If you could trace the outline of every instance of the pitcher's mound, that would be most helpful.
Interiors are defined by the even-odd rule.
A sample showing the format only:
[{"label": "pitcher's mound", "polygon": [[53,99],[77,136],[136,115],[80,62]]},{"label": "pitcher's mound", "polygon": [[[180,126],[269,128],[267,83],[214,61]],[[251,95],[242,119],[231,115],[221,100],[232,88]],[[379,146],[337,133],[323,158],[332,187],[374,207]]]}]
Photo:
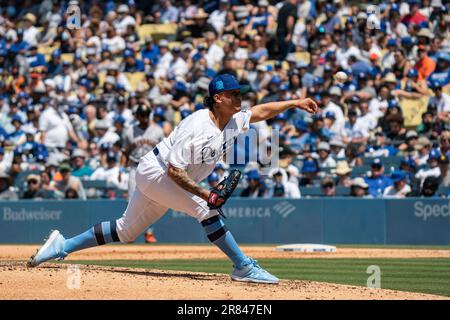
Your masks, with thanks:
[{"label": "pitcher's mound", "polygon": [[424,294],[381,289],[371,289],[362,287],[305,281],[297,281],[283,280],[277,285],[268,285],[241,283],[231,281],[229,275],[202,273],[182,271],[170,271],[107,267],[46,264],[39,268],[27,269],[24,262],[0,262],[0,299],[166,299],[170,300],[185,299],[248,299],[252,300],[295,299],[445,299],[445,297]]}]

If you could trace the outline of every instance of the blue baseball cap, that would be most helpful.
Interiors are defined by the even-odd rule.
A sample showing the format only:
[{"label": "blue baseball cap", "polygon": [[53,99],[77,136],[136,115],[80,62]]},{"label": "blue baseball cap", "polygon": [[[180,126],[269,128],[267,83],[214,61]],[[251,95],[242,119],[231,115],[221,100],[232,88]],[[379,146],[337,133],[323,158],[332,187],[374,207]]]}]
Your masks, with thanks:
[{"label": "blue baseball cap", "polygon": [[250,170],[246,175],[248,180],[259,180],[260,178],[260,176],[257,170]]},{"label": "blue baseball cap", "polygon": [[274,84],[279,85],[281,82],[281,78],[277,76],[273,76],[270,81],[270,84]]},{"label": "blue baseball cap", "polygon": [[165,111],[163,107],[159,106],[157,106],[154,111],[154,116],[166,117],[165,116]]},{"label": "blue baseball cap", "polygon": [[388,102],[388,109],[392,108],[399,107],[399,104],[397,100],[395,99],[390,99]]},{"label": "blue baseball cap", "polygon": [[18,95],[18,99],[20,99],[24,98],[28,99],[29,97],[28,93],[24,92],[20,92]]},{"label": "blue baseball cap", "polygon": [[279,113],[275,118],[275,120],[287,120],[287,117],[285,113],[283,112],[281,113]]},{"label": "blue baseball cap", "polygon": [[439,53],[438,51],[437,57],[438,61],[440,58],[440,60],[444,60],[445,61],[450,62],[450,54],[445,52],[440,51]]},{"label": "blue baseball cap", "polygon": [[79,85],[85,87],[89,87],[90,83],[90,81],[86,78],[82,78],[79,84]]},{"label": "blue baseball cap", "polygon": [[52,52],[51,56],[54,57],[61,57],[61,51],[60,49],[56,49]]},{"label": "blue baseball cap", "polygon": [[411,167],[416,167],[416,163],[415,163],[414,159],[413,159],[410,157],[406,157],[402,159],[400,163],[404,165],[407,165]]},{"label": "blue baseball cap", "polygon": [[185,92],[187,91],[187,87],[185,83],[177,81],[175,84],[174,88],[176,91]]},{"label": "blue baseball cap", "polygon": [[322,85],[324,83],[324,79],[321,77],[315,77],[313,81],[313,84],[316,85]]},{"label": "blue baseball cap", "polygon": [[239,89],[243,93],[250,91],[250,86],[246,85],[240,85],[237,79],[233,75],[229,74],[221,74],[214,77],[210,82],[208,90],[211,97],[221,92],[235,90]]},{"label": "blue baseball cap", "polygon": [[403,171],[400,170],[392,172],[391,177],[391,179],[395,182],[397,182],[406,179],[406,173]]},{"label": "blue baseball cap", "polygon": [[418,75],[419,75],[417,70],[415,69],[410,69],[407,75],[409,79],[410,78],[418,77]]},{"label": "blue baseball cap", "polygon": [[112,160],[116,162],[117,161],[117,157],[115,153],[111,151],[107,153],[107,160]]},{"label": "blue baseball cap", "polygon": [[392,39],[392,38],[387,41],[387,46],[396,46],[397,44],[396,39]]},{"label": "blue baseball cap", "polygon": [[214,171],[208,176],[207,181],[210,182],[216,182],[220,180],[219,175],[215,172]]},{"label": "blue baseball cap", "polygon": [[67,111],[67,114],[76,114],[78,110],[77,109],[75,106],[71,105],[71,107],[70,105]]},{"label": "blue baseball cap", "polygon": [[435,149],[431,150],[428,156],[428,160],[438,160],[440,156],[440,152]]},{"label": "blue baseball cap", "polygon": [[108,150],[110,148],[110,144],[108,143],[103,143],[100,145],[100,149],[103,150]]},{"label": "blue baseball cap", "polygon": [[134,56],[133,52],[129,49],[126,49],[123,54],[123,57],[126,58],[131,57],[129,56]]},{"label": "blue baseball cap", "polygon": [[119,123],[123,125],[126,121],[126,120],[122,115],[118,115],[114,117],[114,123]]},{"label": "blue baseball cap", "polygon": [[383,167],[383,164],[380,158],[376,158],[372,161],[371,165],[372,169],[374,167],[379,167],[379,168]]},{"label": "blue baseball cap", "polygon": [[404,45],[409,45],[413,44],[413,41],[411,37],[409,36],[404,36],[406,37],[402,37],[401,40],[401,44]]},{"label": "blue baseball cap", "polygon": [[12,116],[11,121],[12,124],[14,121],[17,121],[21,123],[22,125],[23,123],[21,116],[16,114],[17,115]]},{"label": "blue baseball cap", "polygon": [[303,120],[299,119],[294,122],[294,124],[296,129],[304,131],[307,131],[308,127],[308,124]]},{"label": "blue baseball cap", "polygon": [[181,117],[181,119],[185,119],[187,117],[191,114],[193,113],[189,110],[184,109],[184,111],[183,109],[180,113]]},{"label": "blue baseball cap", "polygon": [[335,113],[333,111],[329,111],[325,113],[325,118],[332,119],[336,119]]}]

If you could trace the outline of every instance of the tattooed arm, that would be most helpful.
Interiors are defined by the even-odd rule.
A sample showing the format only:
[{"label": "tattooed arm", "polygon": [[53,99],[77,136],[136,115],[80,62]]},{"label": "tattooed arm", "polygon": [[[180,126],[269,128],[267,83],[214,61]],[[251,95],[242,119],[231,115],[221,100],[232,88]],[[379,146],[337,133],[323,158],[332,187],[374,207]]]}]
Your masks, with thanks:
[{"label": "tattooed arm", "polygon": [[190,178],[188,176],[185,170],[175,167],[169,164],[168,170],[168,174],[170,178],[182,188],[187,191],[193,194],[198,196],[208,202],[208,198],[210,193],[211,192],[199,186]]}]

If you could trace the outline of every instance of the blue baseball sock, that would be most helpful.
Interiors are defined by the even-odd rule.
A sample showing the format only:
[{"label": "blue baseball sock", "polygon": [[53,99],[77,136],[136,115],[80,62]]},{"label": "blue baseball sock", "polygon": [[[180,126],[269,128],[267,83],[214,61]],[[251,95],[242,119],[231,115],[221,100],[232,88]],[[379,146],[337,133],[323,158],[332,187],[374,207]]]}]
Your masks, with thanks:
[{"label": "blue baseball sock", "polygon": [[81,234],[74,237],[66,240],[64,244],[64,252],[70,253],[84,249],[101,245],[112,242],[116,242],[120,241],[116,229],[116,221],[106,221],[98,224]]},{"label": "blue baseball sock", "polygon": [[215,216],[206,220],[202,221],[202,225],[204,228],[209,240],[222,250],[232,261],[235,267],[239,268],[247,262],[249,261],[248,257],[241,251],[232,234],[227,228],[219,216]]}]

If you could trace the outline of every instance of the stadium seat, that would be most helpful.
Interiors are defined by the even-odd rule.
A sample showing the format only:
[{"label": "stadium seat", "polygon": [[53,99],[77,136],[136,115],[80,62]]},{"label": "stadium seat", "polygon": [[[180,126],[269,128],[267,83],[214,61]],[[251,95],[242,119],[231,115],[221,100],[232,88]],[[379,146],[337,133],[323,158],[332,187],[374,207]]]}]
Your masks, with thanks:
[{"label": "stadium seat", "polygon": [[74,54],[72,53],[66,53],[61,55],[61,59],[62,61],[66,61],[70,63],[73,63],[74,61]]},{"label": "stadium seat", "polygon": [[38,46],[38,53],[39,53],[50,56],[53,51],[59,47],[53,46],[40,46],[42,45]]},{"label": "stadium seat", "polygon": [[300,187],[301,196],[304,197],[318,197],[323,196],[322,190],[321,187],[307,186],[302,186],[304,187]]},{"label": "stadium seat", "polygon": [[448,196],[446,195],[450,193],[450,186],[444,187],[446,186],[440,186],[437,192],[438,195],[443,195]]},{"label": "stadium seat", "polygon": [[171,41],[170,43],[169,41],[169,49],[174,49],[172,48],[176,47],[180,48],[182,46],[182,42],[175,41]]},{"label": "stadium seat", "polygon": [[308,65],[310,62],[310,53],[305,51],[301,52],[296,52],[295,55],[296,59],[299,60],[306,62]]},{"label": "stadium seat", "polygon": [[177,31],[177,24],[143,24],[145,25],[138,26],[136,27],[138,35],[139,35],[140,39],[145,39],[145,37],[150,35],[153,37],[154,41],[157,41],[162,38],[174,38]]},{"label": "stadium seat", "polygon": [[139,84],[145,81],[145,73],[141,72],[137,72],[133,73],[124,73],[128,80],[131,86],[133,91],[136,91],[137,87],[138,89]]},{"label": "stadium seat", "polygon": [[353,178],[357,177],[361,177],[366,176],[367,172],[368,172],[371,170],[370,165],[362,165],[364,166],[353,167],[352,170],[351,177]]},{"label": "stadium seat", "polygon": [[[380,157],[381,160],[383,164],[386,168],[393,166],[396,168],[398,168],[403,157],[395,156],[390,156],[386,157]],[[363,159],[364,165],[366,165],[370,167],[370,165],[375,158],[376,157],[364,157]]]},{"label": "stadium seat", "polygon": [[86,189],[92,188],[97,189],[105,189],[107,188],[107,184],[106,180],[82,180],[83,187]]},{"label": "stadium seat", "polygon": [[25,184],[27,176],[31,174],[40,175],[40,172],[42,171],[36,170],[29,170],[20,172],[15,176],[14,181],[14,186],[18,188],[23,188]]},{"label": "stadium seat", "polygon": [[349,196],[350,192],[350,188],[349,187],[337,186],[336,189],[336,196]]}]

